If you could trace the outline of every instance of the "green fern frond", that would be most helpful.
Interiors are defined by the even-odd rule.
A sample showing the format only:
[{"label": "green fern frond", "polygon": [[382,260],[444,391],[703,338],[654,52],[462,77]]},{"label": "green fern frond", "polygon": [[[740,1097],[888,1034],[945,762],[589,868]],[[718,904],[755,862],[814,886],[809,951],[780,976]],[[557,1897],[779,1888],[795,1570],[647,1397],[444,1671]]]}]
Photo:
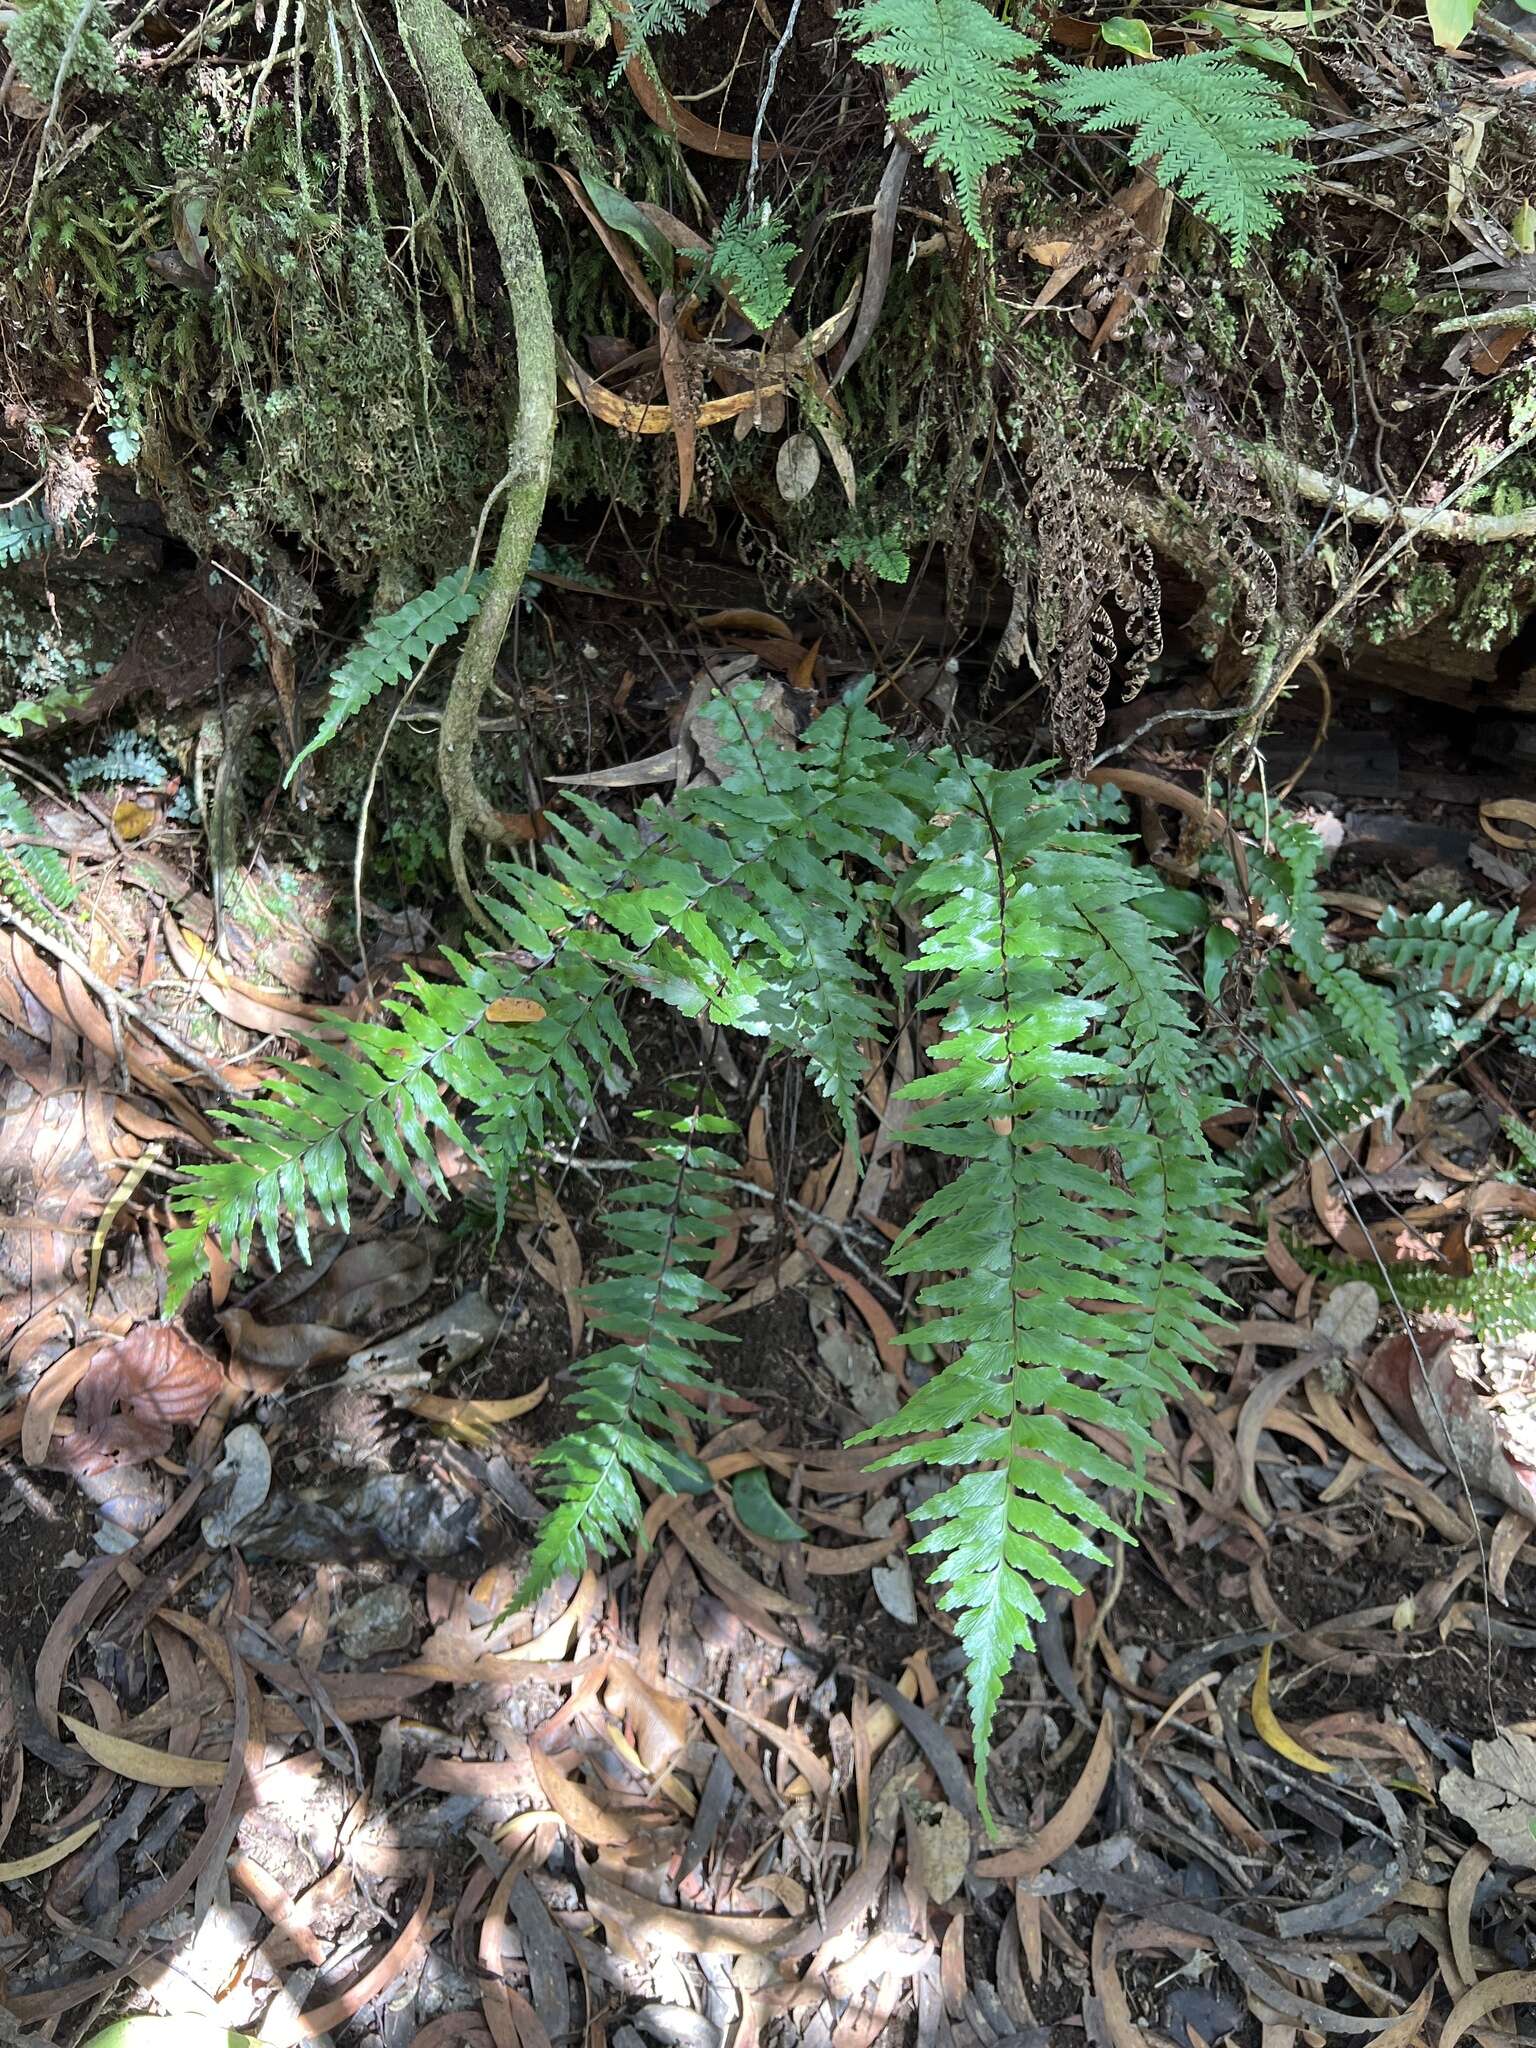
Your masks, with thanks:
[{"label": "green fern frond", "polygon": [[61,857],[49,845],[30,843],[46,837],[38,818],[10,778],[0,771],[0,841],[9,838],[15,843],[0,846],[0,896],[23,915],[51,930],[60,930],[60,915],[72,906],[77,892]]},{"label": "green fern frond", "polygon": [[[441,1130],[486,1172],[502,1215],[510,1174],[529,1148],[577,1125],[569,1093],[582,1102],[628,1047],[603,975],[575,949],[555,966],[547,934],[503,906],[501,922],[513,935],[514,955],[449,956],[459,980],[434,984],[410,975],[407,996],[390,1000],[390,1024],[346,1020],[344,1043],[305,1041],[308,1064],[283,1062],[283,1074],[259,1105],[222,1114],[227,1156],[184,1169],[176,1205],[187,1253],[166,1311],[171,1313],[201,1269],[198,1248],[209,1232],[239,1264],[259,1229],[275,1265],[281,1265],[280,1221],[291,1219],[301,1259],[309,1259],[308,1204],[330,1225],[349,1228],[348,1178],[352,1171],[387,1191],[393,1175],[412,1181],[423,1205],[431,1208],[423,1180],[445,1191],[432,1134]],[[530,937],[538,942],[542,955],[531,968],[518,965]],[[473,1104],[472,1138],[451,1101]],[[505,1021],[513,1004],[530,1022]]]},{"label": "green fern frond", "polygon": [[800,251],[788,239],[786,225],[769,217],[765,211],[753,219],[743,219],[740,200],[733,200],[724,214],[708,258],[707,273],[727,288],[749,321],[762,332],[769,331],[789,305],[793,292],[786,273]]},{"label": "green fern frond", "polygon": [[981,181],[989,171],[1018,154],[1028,134],[1027,113],[1035,89],[1021,67],[1038,53],[1039,42],[999,19],[981,0],[861,0],[842,17],[857,41],[855,53],[865,64],[888,66],[909,76],[888,105],[890,119],[903,123],[926,156],[950,175],[962,220],[976,244],[985,245],[980,205]]},{"label": "green fern frond", "polygon": [[[891,1418],[857,1440],[913,1436],[884,1462],[970,1469],[919,1512],[933,1526],[915,1549],[937,1560],[933,1574],[966,1649],[980,1797],[985,1804],[986,1746],[1005,1676],[1042,1614],[1038,1584],[1078,1588],[1069,1558],[1100,1558],[1099,1535],[1124,1531],[1083,1482],[1138,1494],[1161,1403],[1182,1388],[1212,1291],[1195,1266],[1227,1242],[1207,1199],[1217,1172],[1187,1115],[1164,1096],[1150,1070],[1153,1019],[1188,1043],[1189,1020],[1166,1010],[1161,976],[1115,978],[1105,963],[1109,905],[1135,892],[1135,876],[1115,843],[1075,830],[1067,802],[1042,790],[1037,773],[955,763],[900,893],[924,928],[918,970],[934,980],[924,1004],[945,1016],[933,1072],[908,1085],[907,1142],[964,1161],[958,1176],[925,1202],[890,1257],[890,1271],[951,1274],[924,1289],[925,1339],[955,1346],[958,1356]],[[1080,1426],[1117,1432],[1130,1463],[1111,1458]],[[1126,1093],[1126,1059],[1146,1094]]]},{"label": "green fern frond", "polygon": [[1129,126],[1135,130],[1128,154],[1136,165],[1155,163],[1156,178],[1230,239],[1240,263],[1254,240],[1268,233],[1279,220],[1275,197],[1303,183],[1306,170],[1288,154],[1288,146],[1309,132],[1308,124],[1285,111],[1283,91],[1276,81],[1234,52],[1205,52],[1103,70],[1057,64],[1048,92],[1058,114],[1088,133]]},{"label": "green fern frond", "polygon": [[1536,1130],[1520,1118],[1510,1114],[1501,1118],[1501,1129],[1523,1163],[1536,1176]]},{"label": "green fern frond", "polygon": [[[1410,1087],[1399,1016],[1390,991],[1370,981],[1330,947],[1317,879],[1324,851],[1321,837],[1306,820],[1271,808],[1262,799],[1234,792],[1228,808],[1232,821],[1255,835],[1247,860],[1249,885],[1282,940],[1291,960],[1341,1027],[1351,1053],[1378,1064],[1398,1096],[1407,1095]],[[1235,870],[1225,849],[1211,855],[1206,866],[1235,882]]]},{"label": "green fern frond", "polygon": [[1371,950],[1396,970],[1448,978],[1453,992],[1477,1003],[1493,995],[1528,1008],[1536,1004],[1536,932],[1517,932],[1517,907],[1501,914],[1469,901],[1450,908],[1440,903],[1427,912],[1404,915],[1391,908],[1382,916]]},{"label": "green fern frond", "polygon": [[0,567],[43,553],[58,535],[59,529],[55,522],[29,502],[0,511]]},{"label": "green fern frond", "polygon": [[1390,1291],[1381,1269],[1374,1264],[1330,1258],[1305,1245],[1293,1247],[1302,1264],[1326,1276],[1331,1282],[1364,1281],[1376,1290],[1386,1309],[1398,1304],[1411,1315],[1446,1313],[1465,1318],[1480,1339],[1496,1342],[1516,1339],[1536,1330],[1536,1225],[1524,1224],[1495,1245],[1473,1253],[1471,1273],[1452,1273],[1428,1264],[1401,1262],[1389,1265]]},{"label": "green fern frond", "polygon": [[708,1475],[675,1442],[678,1418],[699,1413],[693,1394],[708,1387],[700,1344],[735,1340],[696,1321],[700,1311],[727,1298],[702,1275],[729,1220],[729,1180],[737,1169],[708,1139],[733,1132],[727,1120],[702,1114],[662,1124],[667,1132],[612,1201],[608,1228],[626,1250],[604,1261],[604,1276],[582,1293],[590,1324],[609,1343],[574,1368],[576,1427],[542,1453],[537,1461],[554,1472],[558,1503],[542,1526],[518,1603],[526,1605],[563,1572],[580,1572],[592,1555],[602,1560],[634,1539],[645,1510],[636,1482],[646,1481],[663,1491],[691,1490]]},{"label": "green fern frond", "polygon": [[321,725],[291,763],[284,784],[288,787],[302,762],[323,747],[386,686],[404,681],[429,654],[444,644],[477,613],[487,577],[483,571],[466,578],[464,570],[455,570],[392,612],[372,622],[357,645],[332,675],[330,693]]}]

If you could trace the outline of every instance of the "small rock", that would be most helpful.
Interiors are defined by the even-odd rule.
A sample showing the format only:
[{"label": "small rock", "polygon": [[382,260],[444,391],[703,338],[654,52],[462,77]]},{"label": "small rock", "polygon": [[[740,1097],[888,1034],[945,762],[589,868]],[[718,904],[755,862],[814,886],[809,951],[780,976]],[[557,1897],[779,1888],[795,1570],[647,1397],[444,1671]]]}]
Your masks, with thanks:
[{"label": "small rock", "polygon": [[404,1649],[410,1644],[415,1630],[415,1618],[410,1595],[404,1587],[392,1584],[380,1587],[351,1603],[338,1617],[338,1637],[344,1653],[355,1663],[383,1653]]}]

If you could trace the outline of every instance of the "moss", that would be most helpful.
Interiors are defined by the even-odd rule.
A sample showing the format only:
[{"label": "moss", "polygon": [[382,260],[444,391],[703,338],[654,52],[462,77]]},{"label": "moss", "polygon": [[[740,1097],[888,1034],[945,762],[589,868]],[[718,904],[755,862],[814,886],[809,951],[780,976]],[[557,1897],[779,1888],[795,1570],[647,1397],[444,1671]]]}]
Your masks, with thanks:
[{"label": "moss", "polygon": [[68,58],[67,82],[84,85],[98,94],[116,95],[123,83],[109,37],[112,26],[99,0],[92,6],[82,26],[76,32],[81,0],[22,0],[3,31],[3,43],[21,78],[44,104],[51,99],[62,66]]},{"label": "moss", "polygon": [[1456,597],[1456,581],[1450,570],[1440,563],[1417,563],[1399,579],[1383,597],[1363,612],[1358,628],[1374,646],[1408,637],[1450,609]]}]

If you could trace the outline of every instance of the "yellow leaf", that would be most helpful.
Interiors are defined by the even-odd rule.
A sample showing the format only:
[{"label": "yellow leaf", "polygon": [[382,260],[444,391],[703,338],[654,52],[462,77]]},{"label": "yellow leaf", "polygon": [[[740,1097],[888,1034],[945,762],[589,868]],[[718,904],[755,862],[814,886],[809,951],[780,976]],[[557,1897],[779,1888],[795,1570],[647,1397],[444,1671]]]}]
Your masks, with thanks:
[{"label": "yellow leaf", "polygon": [[101,1824],[99,1819],[87,1823],[57,1843],[32,1855],[0,1864],[0,1882],[7,1883],[18,1881],[52,1867],[72,1854],[97,1832]]},{"label": "yellow leaf", "polygon": [[1272,1645],[1266,1644],[1262,1652],[1253,1691],[1250,1710],[1256,1731],[1268,1747],[1300,1768],[1318,1774],[1333,1775],[1337,1767],[1307,1750],[1283,1729],[1270,1705],[1269,1688]]},{"label": "yellow leaf", "polygon": [[155,823],[158,815],[154,808],[125,797],[119,800],[113,809],[112,820],[114,830],[123,841],[132,842],[143,836]]},{"label": "yellow leaf", "polygon": [[483,1445],[491,1439],[497,1426],[525,1415],[537,1407],[547,1394],[549,1382],[547,1378],[528,1394],[505,1399],[483,1399],[461,1398],[426,1394],[412,1397],[401,1403],[407,1410],[443,1429],[450,1435],[472,1445]]},{"label": "yellow leaf", "polygon": [[107,1733],[73,1716],[59,1716],[91,1759],[118,1775],[132,1781],[167,1788],[218,1788],[224,1782],[229,1762],[180,1757]]},{"label": "yellow leaf", "polygon": [[539,1021],[545,1017],[546,1011],[544,1007],[532,999],[519,997],[504,997],[492,1000],[485,1013],[485,1020],[492,1023],[531,1023]]}]

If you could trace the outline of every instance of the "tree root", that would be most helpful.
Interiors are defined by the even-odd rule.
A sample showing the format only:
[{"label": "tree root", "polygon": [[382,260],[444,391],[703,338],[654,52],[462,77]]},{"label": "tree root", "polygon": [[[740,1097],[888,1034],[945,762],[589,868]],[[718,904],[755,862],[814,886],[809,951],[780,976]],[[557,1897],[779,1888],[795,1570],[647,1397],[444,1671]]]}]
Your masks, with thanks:
[{"label": "tree root", "polygon": [[524,581],[548,490],[558,391],[553,320],[544,267],[520,165],[463,51],[463,22],[443,0],[395,0],[398,23],[436,124],[455,146],[471,180],[498,248],[515,332],[518,408],[508,453],[505,514],[482,606],[469,628],[443,713],[439,746],[439,773],[449,817],[448,852],[456,884],[469,909],[477,910],[465,860],[465,839],[470,830],[493,843],[508,844],[512,835],[475,780],[473,757],[481,703]]},{"label": "tree root", "polygon": [[1536,538],[1536,506],[1504,515],[1437,507],[1403,505],[1349,486],[1305,465],[1296,465],[1293,474],[1298,496],[1314,504],[1335,507],[1346,519],[1382,527],[1400,526],[1423,538],[1473,545],[1493,545],[1503,542]]}]

